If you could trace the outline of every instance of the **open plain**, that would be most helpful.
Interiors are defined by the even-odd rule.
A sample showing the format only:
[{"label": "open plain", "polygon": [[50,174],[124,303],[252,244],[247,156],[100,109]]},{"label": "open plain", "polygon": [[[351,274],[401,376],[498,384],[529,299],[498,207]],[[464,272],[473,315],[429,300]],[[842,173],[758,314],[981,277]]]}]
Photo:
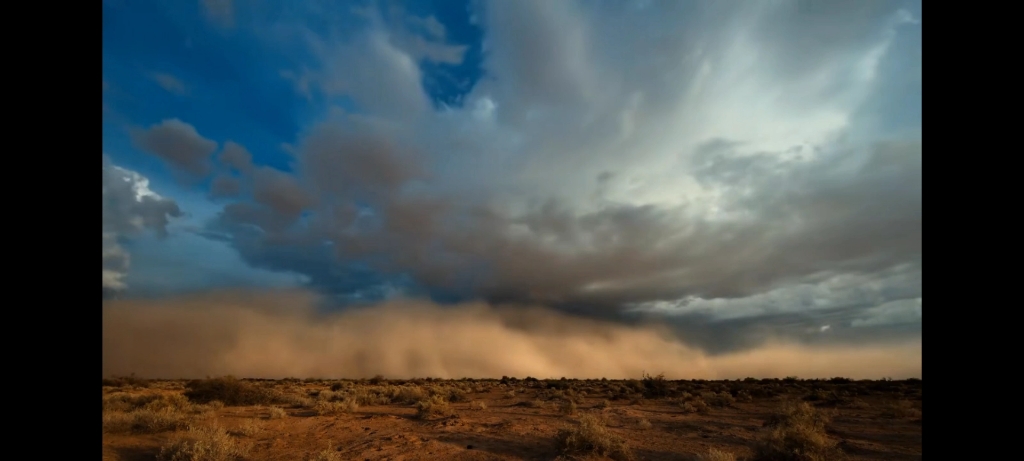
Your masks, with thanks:
[{"label": "open plain", "polygon": [[719,381],[676,381],[648,375],[630,380],[593,380],[520,378],[443,380],[437,379],[392,380],[381,377],[359,380],[294,379],[257,380],[226,377],[201,380],[146,380],[132,376],[103,380],[103,460],[132,460],[507,460],[604,459],[621,460],[914,460],[922,458],[921,380],[881,381],[770,379]]}]

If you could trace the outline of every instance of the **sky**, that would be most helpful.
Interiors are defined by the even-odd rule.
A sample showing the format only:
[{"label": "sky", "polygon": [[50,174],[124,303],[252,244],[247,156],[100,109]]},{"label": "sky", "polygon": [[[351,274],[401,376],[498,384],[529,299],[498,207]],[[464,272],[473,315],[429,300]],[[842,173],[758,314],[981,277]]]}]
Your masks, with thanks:
[{"label": "sky", "polygon": [[737,354],[780,341],[805,347],[873,348],[921,342],[921,229],[921,5],[919,1],[515,1],[148,1],[103,0],[103,287],[105,302],[154,302],[227,291],[277,290],[313,293],[324,310],[339,312],[412,300],[439,307],[471,304],[539,306],[569,317],[626,326],[657,323],[703,354]]}]

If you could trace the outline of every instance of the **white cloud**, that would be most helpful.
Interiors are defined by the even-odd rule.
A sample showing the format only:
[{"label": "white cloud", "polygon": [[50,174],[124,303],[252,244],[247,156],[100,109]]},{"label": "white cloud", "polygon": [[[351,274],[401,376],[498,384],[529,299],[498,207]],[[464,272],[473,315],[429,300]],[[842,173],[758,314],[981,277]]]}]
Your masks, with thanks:
[{"label": "white cloud", "polygon": [[179,78],[167,73],[155,72],[150,74],[150,78],[152,79],[165,90],[171,93],[179,95],[184,95],[188,94],[188,90],[185,84]]}]

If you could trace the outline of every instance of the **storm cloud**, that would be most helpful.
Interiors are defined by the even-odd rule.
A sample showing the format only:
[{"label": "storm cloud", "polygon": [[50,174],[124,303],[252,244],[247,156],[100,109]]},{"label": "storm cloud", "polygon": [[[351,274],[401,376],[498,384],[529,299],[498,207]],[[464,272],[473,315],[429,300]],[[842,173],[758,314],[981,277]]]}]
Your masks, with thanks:
[{"label": "storm cloud", "polygon": [[[589,2],[528,0],[472,3],[473,19],[482,32],[480,76],[454,104],[438,104],[424,87],[426,64],[456,66],[469,60],[469,49],[438,18],[395,8],[367,8],[341,12],[319,6],[293,9],[272,18],[253,14],[264,41],[295,43],[312,61],[277,72],[301,99],[323,109],[287,145],[287,161],[263,165],[251,154],[267,147],[224,140],[223,149],[182,120],[168,119],[133,134],[135,145],[194,177],[213,177],[210,194],[222,208],[197,234],[230,244],[253,267],[306,275],[313,290],[350,301],[398,295],[501,305],[542,305],[575,316],[627,323],[654,318],[666,320],[674,335],[687,339],[684,355],[755,349],[783,337],[791,344],[868,344],[888,335],[901,341],[919,337],[921,308],[922,154],[919,104],[896,108],[885,101],[920,93],[920,3],[910,2],[785,1],[781,2]],[[109,257],[111,272],[127,261],[111,245]],[[626,373],[611,366],[601,372]]]}]

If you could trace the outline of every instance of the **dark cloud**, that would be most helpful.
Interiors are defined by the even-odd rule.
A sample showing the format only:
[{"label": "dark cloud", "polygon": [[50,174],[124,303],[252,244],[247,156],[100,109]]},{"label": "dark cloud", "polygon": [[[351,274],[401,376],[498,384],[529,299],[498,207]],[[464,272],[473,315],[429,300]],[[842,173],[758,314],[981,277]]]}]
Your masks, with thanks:
[{"label": "dark cloud", "polygon": [[136,146],[163,159],[176,168],[192,175],[202,177],[207,175],[211,171],[210,157],[218,147],[217,143],[200,135],[193,126],[178,119],[168,119],[145,130],[137,129],[132,131],[132,139]]},{"label": "dark cloud", "polygon": [[313,204],[313,199],[295,180],[292,176],[275,169],[263,167],[256,170],[253,175],[253,199],[258,203],[265,205],[281,216],[288,218],[295,219],[305,210]]},{"label": "dark cloud", "polygon": [[212,180],[210,187],[210,196],[213,198],[234,197],[239,195],[242,191],[241,183],[239,179],[225,175],[219,175]]}]

